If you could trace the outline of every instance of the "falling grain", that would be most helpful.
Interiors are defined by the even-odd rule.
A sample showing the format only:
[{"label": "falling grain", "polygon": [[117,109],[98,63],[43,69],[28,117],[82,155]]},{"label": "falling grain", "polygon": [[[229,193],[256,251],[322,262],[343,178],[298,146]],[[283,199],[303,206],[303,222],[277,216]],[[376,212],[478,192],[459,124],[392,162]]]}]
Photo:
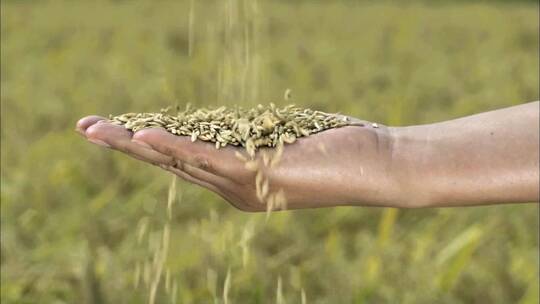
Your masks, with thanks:
[{"label": "falling grain", "polygon": [[177,177],[176,175],[172,175],[172,177],[170,185],[168,191],[167,207],[167,211],[168,219],[171,219],[172,217],[172,207],[176,197],[176,189]]}]

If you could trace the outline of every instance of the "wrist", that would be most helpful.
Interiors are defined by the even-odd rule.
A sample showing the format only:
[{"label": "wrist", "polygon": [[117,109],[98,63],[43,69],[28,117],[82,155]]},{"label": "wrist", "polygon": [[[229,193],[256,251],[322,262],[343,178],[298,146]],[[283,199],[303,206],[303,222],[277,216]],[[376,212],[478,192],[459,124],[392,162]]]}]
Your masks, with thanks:
[{"label": "wrist", "polygon": [[[357,203],[353,205],[364,206],[391,207],[400,208],[414,208],[426,206],[428,201],[418,189],[422,182],[418,180],[421,175],[416,166],[416,159],[412,152],[416,141],[406,134],[410,131],[402,127],[390,127],[366,123],[365,127],[353,129],[356,133],[353,137],[358,139],[358,145],[351,145],[356,147],[354,151],[357,165],[345,167],[349,176],[355,176],[354,180],[345,183],[337,191],[340,196],[347,192],[353,195],[352,199]],[[342,201],[348,199],[340,197]],[[353,189],[348,186],[355,185]]]},{"label": "wrist", "polygon": [[435,185],[432,185],[428,176],[429,171],[432,166],[429,162],[433,159],[433,155],[434,151],[432,143],[429,139],[429,136],[424,136],[426,126],[414,126],[410,127],[388,127],[392,143],[391,148],[391,160],[392,176],[399,202],[395,203],[401,208],[414,208],[433,207],[435,200],[434,195],[436,191]]}]

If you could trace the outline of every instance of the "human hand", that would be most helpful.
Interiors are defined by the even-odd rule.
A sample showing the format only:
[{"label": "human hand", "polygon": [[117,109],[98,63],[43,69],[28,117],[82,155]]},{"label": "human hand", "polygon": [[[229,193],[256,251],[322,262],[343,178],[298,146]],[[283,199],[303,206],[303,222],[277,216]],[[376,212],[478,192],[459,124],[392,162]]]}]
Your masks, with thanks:
[{"label": "human hand", "polygon": [[[395,170],[391,162],[392,148],[392,133],[389,128],[355,120],[355,125],[328,130],[298,139],[294,144],[286,144],[278,164],[273,167],[263,166],[262,153],[275,154],[275,149],[260,149],[255,160],[264,171],[264,175],[269,181],[270,193],[280,190],[284,191],[288,209],[294,209],[348,205],[394,206],[399,196]],[[218,194],[237,208],[246,211],[263,211],[267,208],[257,197],[255,178],[256,172],[246,169],[245,162],[236,157],[238,152],[245,154],[243,148],[228,146],[217,150],[213,143],[200,141],[192,142],[189,137],[173,135],[162,129],[146,129],[134,133],[121,126],[109,123],[105,118],[97,116],[88,116],[78,121],[76,130],[91,142],[120,151],[137,159],[160,167],[188,181],[208,189]]]}]

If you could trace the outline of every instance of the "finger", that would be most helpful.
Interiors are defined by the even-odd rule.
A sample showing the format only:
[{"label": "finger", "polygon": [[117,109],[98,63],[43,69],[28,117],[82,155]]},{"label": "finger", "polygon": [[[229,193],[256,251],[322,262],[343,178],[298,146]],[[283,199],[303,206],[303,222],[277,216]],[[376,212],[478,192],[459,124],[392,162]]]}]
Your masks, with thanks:
[{"label": "finger", "polygon": [[205,188],[218,194],[222,196],[222,197],[226,197],[225,196],[221,190],[220,190],[214,185],[206,181],[198,179],[199,178],[194,177],[187,173],[173,166],[162,165],[160,167],[167,171],[168,171],[177,175],[187,181]]},{"label": "finger", "polygon": [[145,143],[140,143],[136,140],[132,140],[132,132],[121,126],[106,123],[97,124],[88,129],[87,133],[90,140],[96,141],[96,140],[104,142],[112,148],[131,155],[140,160],[146,161],[156,165],[162,164],[174,167],[198,179],[218,187],[226,187],[229,182],[224,178],[190,165],[169,155],[165,155],[159,152],[145,146]]},{"label": "finger", "polygon": [[173,162],[170,166],[175,169],[179,170],[199,180],[206,182],[215,186],[219,188],[226,188],[231,186],[232,182],[225,178],[191,165],[179,159],[175,159],[173,156]]},{"label": "finger", "polygon": [[87,116],[82,118],[76,123],[76,127],[75,130],[80,134],[84,136],[87,129],[91,126],[100,121],[105,120],[107,119],[105,118],[100,116],[92,115],[91,116]]},{"label": "finger", "polygon": [[88,140],[99,145],[112,148],[130,155],[138,159],[155,165],[164,164],[169,165],[174,163],[173,158],[138,144],[132,141],[132,132],[121,126],[108,123],[97,123],[88,128],[85,133]]},{"label": "finger", "polygon": [[240,210],[250,212],[261,211],[253,206],[237,203],[241,201],[235,195],[224,188],[219,188],[214,185],[199,179],[175,167],[169,166],[161,166],[163,169],[175,174],[187,181],[205,188],[216,193],[231,204],[234,207]]},{"label": "finger", "polygon": [[192,166],[217,175],[226,177],[231,175],[231,173],[241,165],[234,155],[231,149],[223,149],[217,150],[213,144],[205,143],[200,141],[192,142],[190,138],[186,136],[176,136],[162,129],[156,128],[138,131],[134,135],[134,139],[147,144],[155,150],[180,160]]},{"label": "finger", "polygon": [[209,183],[221,189],[226,189],[231,186],[232,182],[225,178],[214,174],[186,163],[181,163],[181,161],[177,161],[177,165],[172,167],[174,167],[179,169],[193,177],[198,179]]}]

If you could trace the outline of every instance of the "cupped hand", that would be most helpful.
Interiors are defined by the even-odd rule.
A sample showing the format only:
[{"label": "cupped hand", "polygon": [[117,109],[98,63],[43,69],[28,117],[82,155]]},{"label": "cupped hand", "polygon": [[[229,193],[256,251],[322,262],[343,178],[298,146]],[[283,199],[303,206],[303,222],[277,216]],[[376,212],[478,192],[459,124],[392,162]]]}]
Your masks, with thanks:
[{"label": "cupped hand", "polygon": [[[292,209],[346,205],[360,205],[389,206],[396,197],[395,169],[392,164],[392,132],[388,128],[365,122],[354,125],[328,130],[299,139],[294,144],[286,144],[278,163],[273,167],[263,165],[262,153],[273,154],[275,149],[260,149],[255,160],[263,168],[265,177],[269,180],[269,192],[283,190],[287,203],[287,208]],[[243,148],[231,146],[216,149],[214,144],[198,140],[193,142],[187,136],[176,136],[160,128],[146,129],[134,133],[99,116],[88,116],[78,121],[76,130],[93,143],[119,151],[137,159],[160,167],[186,180],[215,192],[236,207],[245,211],[263,211],[267,208],[259,199],[257,195],[255,172],[246,168],[245,162],[238,157],[239,152],[247,156]]]}]

